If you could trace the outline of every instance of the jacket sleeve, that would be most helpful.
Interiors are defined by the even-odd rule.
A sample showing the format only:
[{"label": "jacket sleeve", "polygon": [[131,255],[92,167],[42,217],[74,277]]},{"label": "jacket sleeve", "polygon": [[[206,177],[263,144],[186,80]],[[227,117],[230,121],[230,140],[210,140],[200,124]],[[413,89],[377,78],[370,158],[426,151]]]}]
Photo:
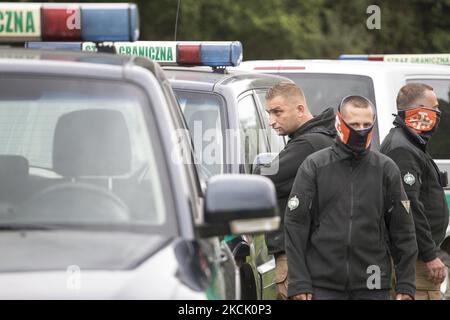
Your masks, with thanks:
[{"label": "jacket sleeve", "polygon": [[299,139],[289,142],[286,146],[272,162],[270,166],[277,170],[269,170],[276,173],[272,175],[267,175],[268,178],[271,179],[275,186],[278,198],[285,198],[290,194],[293,182],[300,166],[303,162],[314,150],[310,143],[307,140]]},{"label": "jacket sleeve", "polygon": [[285,243],[288,265],[288,296],[291,297],[298,294],[305,293],[313,293],[312,284],[309,271],[306,262],[306,251],[312,219],[311,214],[312,203],[315,193],[315,175],[312,162],[307,159],[300,167],[296,176],[285,213]]},{"label": "jacket sleeve", "polygon": [[417,241],[420,259],[425,262],[429,262],[437,257],[437,247],[432,237],[431,229],[425,212],[424,205],[420,200],[420,196],[422,184],[422,169],[417,160],[407,149],[397,148],[386,154],[399,166],[401,173],[401,178],[403,181],[403,186],[409,199],[414,220]]},{"label": "jacket sleeve", "polygon": [[410,204],[403,186],[399,169],[391,160],[386,166],[385,177],[387,184],[385,196],[385,202],[386,206],[385,219],[389,235],[389,240],[392,258],[394,262],[397,281],[397,286],[395,289],[397,293],[409,294],[413,298],[415,295],[415,268],[418,250],[414,227],[414,221],[411,212]]}]

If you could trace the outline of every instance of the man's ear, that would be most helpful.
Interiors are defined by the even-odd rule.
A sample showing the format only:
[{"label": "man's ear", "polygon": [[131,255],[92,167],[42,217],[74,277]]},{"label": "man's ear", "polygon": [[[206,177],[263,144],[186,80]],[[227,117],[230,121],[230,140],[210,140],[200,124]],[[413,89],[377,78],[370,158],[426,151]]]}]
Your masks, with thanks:
[{"label": "man's ear", "polygon": [[305,106],[301,104],[298,104],[296,107],[296,109],[298,113],[299,117],[303,117],[305,110]]}]

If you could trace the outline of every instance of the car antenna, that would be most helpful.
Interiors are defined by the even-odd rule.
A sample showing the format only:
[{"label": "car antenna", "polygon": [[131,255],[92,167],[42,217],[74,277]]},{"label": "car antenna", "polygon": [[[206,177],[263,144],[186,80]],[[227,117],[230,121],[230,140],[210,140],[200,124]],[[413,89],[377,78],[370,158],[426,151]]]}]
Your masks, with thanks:
[{"label": "car antenna", "polygon": [[174,41],[176,41],[177,35],[177,30],[178,20],[179,14],[180,4],[181,0],[178,0],[178,2],[176,14],[175,28],[174,33]]}]

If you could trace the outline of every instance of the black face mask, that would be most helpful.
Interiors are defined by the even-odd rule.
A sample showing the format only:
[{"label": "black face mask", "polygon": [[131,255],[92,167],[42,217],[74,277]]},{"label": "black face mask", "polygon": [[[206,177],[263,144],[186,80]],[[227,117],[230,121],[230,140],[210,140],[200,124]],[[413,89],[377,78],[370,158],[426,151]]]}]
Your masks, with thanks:
[{"label": "black face mask", "polygon": [[[413,108],[415,109],[403,110],[398,111],[399,117],[404,121],[406,125],[414,131],[427,143],[428,143],[430,139],[437,129],[441,118],[441,111],[427,108]],[[418,112],[424,112],[428,114],[431,125],[426,126],[420,125],[420,122],[418,122]]]},{"label": "black face mask", "polygon": [[436,127],[431,130],[427,132],[421,133],[418,135],[427,143],[428,143],[434,133],[436,129]]},{"label": "black face mask", "polygon": [[339,137],[342,143],[344,144],[354,152],[359,154],[362,153],[369,148],[373,134],[374,124],[370,127],[365,129],[357,130],[352,128],[345,122],[341,116],[339,110],[336,115],[336,128]]}]

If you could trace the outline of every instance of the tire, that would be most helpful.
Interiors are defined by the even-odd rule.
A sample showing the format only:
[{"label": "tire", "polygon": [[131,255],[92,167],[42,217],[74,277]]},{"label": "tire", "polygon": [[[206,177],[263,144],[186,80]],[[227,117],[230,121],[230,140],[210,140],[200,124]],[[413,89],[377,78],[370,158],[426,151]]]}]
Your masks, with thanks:
[{"label": "tire", "polygon": [[241,291],[241,299],[244,300],[257,300],[257,288],[255,282],[255,280],[252,269],[250,265],[246,263],[244,263],[240,268]]}]

